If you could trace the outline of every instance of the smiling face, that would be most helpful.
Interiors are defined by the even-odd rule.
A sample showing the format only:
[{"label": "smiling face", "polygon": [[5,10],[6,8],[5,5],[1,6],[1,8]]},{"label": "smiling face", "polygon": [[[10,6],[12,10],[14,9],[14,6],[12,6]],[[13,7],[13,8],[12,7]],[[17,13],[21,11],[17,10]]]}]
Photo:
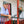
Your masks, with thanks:
[{"label": "smiling face", "polygon": [[5,9],[8,7],[8,4],[5,4],[3,5]]}]

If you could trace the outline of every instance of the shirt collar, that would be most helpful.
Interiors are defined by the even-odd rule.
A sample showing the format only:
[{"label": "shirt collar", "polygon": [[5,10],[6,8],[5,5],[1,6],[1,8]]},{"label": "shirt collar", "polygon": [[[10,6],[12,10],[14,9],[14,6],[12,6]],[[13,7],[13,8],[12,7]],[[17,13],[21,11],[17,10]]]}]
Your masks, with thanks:
[{"label": "shirt collar", "polygon": [[[5,9],[4,6],[3,9]],[[6,9],[7,11],[7,8]]]}]

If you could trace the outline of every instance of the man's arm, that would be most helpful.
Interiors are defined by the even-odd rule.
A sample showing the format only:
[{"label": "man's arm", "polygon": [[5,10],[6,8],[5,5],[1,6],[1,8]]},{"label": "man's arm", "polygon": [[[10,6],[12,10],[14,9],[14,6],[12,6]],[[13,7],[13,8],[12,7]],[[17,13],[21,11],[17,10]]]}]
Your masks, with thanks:
[{"label": "man's arm", "polygon": [[9,15],[1,14],[1,16],[7,16]]},{"label": "man's arm", "polygon": [[9,19],[11,19],[11,15],[0,14],[2,15],[0,16],[8,16]]}]

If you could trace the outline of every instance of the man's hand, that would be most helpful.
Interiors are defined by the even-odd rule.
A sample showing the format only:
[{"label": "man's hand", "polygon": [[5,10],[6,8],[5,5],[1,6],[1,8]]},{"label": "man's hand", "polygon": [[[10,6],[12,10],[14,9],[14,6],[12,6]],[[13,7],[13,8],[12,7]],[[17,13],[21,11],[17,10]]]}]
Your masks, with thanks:
[{"label": "man's hand", "polygon": [[11,15],[8,15],[8,18],[11,19]]}]

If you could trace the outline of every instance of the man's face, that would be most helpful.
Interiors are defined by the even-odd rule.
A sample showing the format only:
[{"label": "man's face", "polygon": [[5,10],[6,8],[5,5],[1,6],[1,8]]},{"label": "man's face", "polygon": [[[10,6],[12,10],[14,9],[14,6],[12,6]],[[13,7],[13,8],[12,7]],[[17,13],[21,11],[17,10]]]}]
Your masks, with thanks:
[{"label": "man's face", "polygon": [[18,8],[21,10],[22,10],[22,8]]},{"label": "man's face", "polygon": [[8,4],[5,4],[3,5],[5,9],[6,8],[8,7]]}]

